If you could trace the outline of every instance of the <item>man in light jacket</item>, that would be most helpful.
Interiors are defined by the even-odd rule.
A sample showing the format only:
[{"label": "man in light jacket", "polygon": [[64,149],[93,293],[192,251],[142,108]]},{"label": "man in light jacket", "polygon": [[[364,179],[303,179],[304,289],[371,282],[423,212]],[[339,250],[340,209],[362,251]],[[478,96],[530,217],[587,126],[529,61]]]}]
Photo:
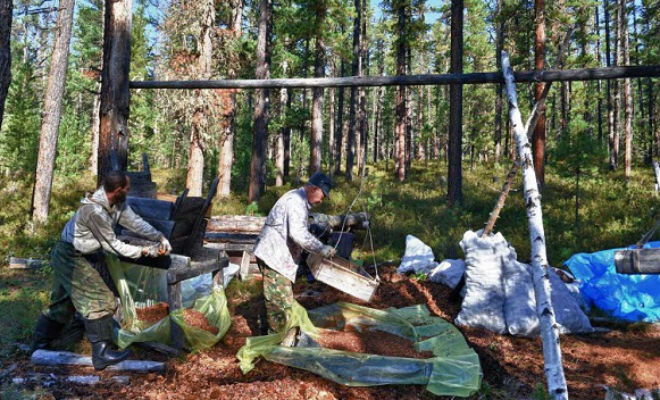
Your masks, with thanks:
[{"label": "man in light jacket", "polygon": [[[254,248],[254,253],[263,276],[263,288],[269,329],[269,333],[280,332],[285,327],[293,301],[292,284],[295,280],[302,250],[330,257],[334,256],[336,250],[331,246],[326,246],[308,231],[308,220],[310,207],[319,204],[327,197],[332,186],[332,182],[328,176],[320,172],[316,172],[303,187],[285,193],[275,204],[269,213]],[[291,337],[288,342],[293,342]]]},{"label": "man in light jacket", "polygon": [[[165,255],[171,251],[170,243],[163,235],[140,217],[125,203],[126,195],[130,187],[130,179],[125,173],[112,171],[105,177],[103,185],[90,196],[83,199],[77,211],[64,227],[59,242],[54,246],[51,256],[51,264],[54,274],[50,305],[41,315],[36,325],[32,350],[44,349],[59,336],[63,328],[72,317],[76,311],[82,315],[87,336],[92,344],[92,360],[94,368],[99,370],[128,358],[130,351],[116,351],[111,348],[113,325],[113,315],[117,307],[116,297],[117,291],[108,271],[105,261],[105,252],[134,259],[144,256],[156,257],[160,254]],[[142,237],[160,244],[150,247],[135,246],[118,240],[115,234],[115,228],[118,223]]]}]

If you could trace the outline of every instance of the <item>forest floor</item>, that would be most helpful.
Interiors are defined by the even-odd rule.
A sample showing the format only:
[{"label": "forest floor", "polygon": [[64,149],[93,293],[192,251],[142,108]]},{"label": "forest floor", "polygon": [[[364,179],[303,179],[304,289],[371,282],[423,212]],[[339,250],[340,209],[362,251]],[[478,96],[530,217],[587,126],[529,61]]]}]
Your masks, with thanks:
[{"label": "forest floor", "polygon": [[[3,400],[28,396],[47,399],[84,398],[113,399],[299,399],[429,399],[437,397],[426,391],[423,386],[405,385],[359,388],[352,388],[333,383],[308,372],[261,360],[254,370],[245,375],[241,373],[235,355],[247,336],[260,335],[263,309],[260,278],[255,277],[247,282],[235,281],[226,289],[233,323],[225,337],[213,348],[186,355],[178,359],[166,360],[167,370],[165,374],[134,374],[105,371],[96,372],[90,367],[39,367],[31,365],[27,354],[18,352],[1,362],[0,368],[6,370],[14,364],[15,368],[6,379],[2,388]],[[660,384],[660,326],[635,324],[603,333],[561,336],[561,344],[570,398],[581,400],[603,399],[605,394],[602,385],[633,393],[636,388],[657,388]],[[459,327],[470,345],[479,355],[484,375],[483,386],[471,399],[546,399],[541,340],[500,335],[485,330]],[[297,282],[294,290],[300,303],[309,309],[339,301],[347,301],[380,309],[424,303],[432,313],[452,322],[460,308],[460,302],[447,286],[397,274],[394,267],[387,267],[381,274],[383,281],[369,305],[318,282],[309,283],[302,279]],[[98,375],[101,383],[92,386],[65,382],[66,375]],[[29,377],[42,373],[50,383],[45,387],[43,378],[20,385],[9,384],[8,377]],[[158,353],[138,352],[137,357],[165,361]],[[110,381],[113,375],[129,376],[130,382],[126,385]],[[75,350],[88,353],[90,349],[82,344]],[[302,296],[303,293],[317,293],[312,296]]]},{"label": "forest floor", "polygon": [[[434,398],[423,386],[389,386],[365,388],[351,388],[329,382],[313,374],[261,360],[249,374],[242,376],[234,356],[246,337],[261,334],[258,313],[262,300],[258,282],[235,282],[226,289],[234,324],[223,340],[211,349],[168,360],[166,374],[131,375],[127,387],[109,380],[115,373],[105,371],[98,373],[89,368],[51,368],[30,366],[28,355],[17,348],[16,343],[28,343],[40,309],[48,303],[51,273],[48,263],[40,270],[8,270],[6,261],[10,255],[48,260],[48,252],[85,191],[93,190],[93,177],[55,179],[49,223],[35,230],[28,221],[31,185],[17,181],[0,188],[0,381],[0,398],[145,398],[152,399],[182,398],[365,399]],[[462,206],[451,208],[446,205],[446,164],[415,164],[405,184],[398,183],[383,165],[373,169],[361,192],[359,184],[338,178],[330,200],[317,211],[332,214],[344,213],[360,191],[353,211],[370,211],[375,251],[368,249],[364,235],[358,233],[353,258],[370,262],[397,259],[403,254],[406,234],[413,234],[431,246],[437,259],[462,257],[457,244],[466,230],[483,227],[507,172],[506,166],[465,168]],[[652,225],[659,211],[657,194],[653,192],[653,174],[650,168],[634,168],[632,178],[627,184],[619,172],[600,172],[596,169],[581,177],[577,201],[574,178],[548,167],[543,195],[543,213],[550,261],[555,267],[575,252],[589,252],[632,244]],[[602,384],[630,392],[637,388],[657,388],[660,384],[660,328],[656,325],[614,325],[609,333],[562,336],[561,343],[570,397],[577,399],[603,399]],[[483,330],[459,328],[480,357],[484,374],[483,387],[472,399],[545,399],[541,340],[498,335]],[[451,296],[451,289],[415,276],[399,276],[390,266],[382,275],[383,281],[369,307],[382,308],[426,304],[433,314],[452,322],[458,312],[461,301]],[[516,249],[522,262],[530,255],[523,197],[519,190],[512,192],[496,226]],[[249,205],[238,195],[214,204],[213,214],[265,214],[281,194],[295,185],[268,189],[257,205]],[[364,304],[320,283],[308,284],[302,278],[293,291],[299,295],[312,290],[320,294],[297,299],[308,309],[342,300]],[[34,382],[23,385],[13,385],[10,379],[36,373],[52,374],[56,378],[68,374],[101,376],[101,384],[94,386],[58,382],[48,387]],[[179,194],[184,174],[155,171],[155,179],[162,191]],[[159,354],[136,350],[136,358],[164,360]],[[90,346],[85,341],[73,350],[88,354]]]}]

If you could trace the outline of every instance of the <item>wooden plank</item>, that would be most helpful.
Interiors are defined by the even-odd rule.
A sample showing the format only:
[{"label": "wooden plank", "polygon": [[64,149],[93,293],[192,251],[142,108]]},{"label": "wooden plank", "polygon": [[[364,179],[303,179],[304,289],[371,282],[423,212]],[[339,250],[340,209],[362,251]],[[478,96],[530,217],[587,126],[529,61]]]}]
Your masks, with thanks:
[{"label": "wooden plank", "polygon": [[155,199],[128,196],[125,203],[132,208],[137,214],[144,218],[149,218],[159,220],[169,220],[173,219],[174,204],[172,202]]},{"label": "wooden plank", "polygon": [[[65,365],[92,366],[91,357],[71,352],[62,351],[38,350],[31,354],[30,362],[35,365],[58,366]],[[165,364],[160,362],[141,360],[125,360],[117,364],[107,367],[107,370],[118,371],[129,371],[142,373],[155,372],[165,372]]]},{"label": "wooden plank", "polygon": [[244,251],[241,258],[240,268],[239,273],[241,280],[246,280],[249,274],[250,259],[251,257],[249,252],[248,251]]},{"label": "wooden plank", "polygon": [[[487,83],[505,83],[501,72],[477,72],[473,73],[430,74],[386,76],[315,78],[265,79],[190,80],[186,81],[130,81],[130,88],[159,89],[214,89],[221,88],[226,89],[237,88],[298,88],[353,87],[416,85],[482,84]],[[584,68],[564,70],[521,71],[512,73],[516,82],[587,81],[591,80],[654,77],[660,76],[660,65],[643,65],[639,66],[593,68]]]},{"label": "wooden plank", "polygon": [[219,250],[223,250],[229,252],[241,252],[246,251],[251,252],[254,248],[254,243],[229,243],[225,242],[223,243],[207,243],[205,247],[211,247]]},{"label": "wooden plank", "polygon": [[211,232],[207,231],[204,236],[204,240],[212,242],[227,242],[236,244],[237,243],[245,243],[254,244],[259,236],[258,234],[250,233],[221,232]]},{"label": "wooden plank", "polygon": [[26,258],[28,259],[13,257],[9,257],[9,269],[37,269],[42,267],[43,260],[38,259]]},{"label": "wooden plank", "polygon": [[208,231],[221,232],[257,233],[258,234],[266,221],[266,217],[260,217],[237,215],[222,215],[211,217],[207,228]]}]

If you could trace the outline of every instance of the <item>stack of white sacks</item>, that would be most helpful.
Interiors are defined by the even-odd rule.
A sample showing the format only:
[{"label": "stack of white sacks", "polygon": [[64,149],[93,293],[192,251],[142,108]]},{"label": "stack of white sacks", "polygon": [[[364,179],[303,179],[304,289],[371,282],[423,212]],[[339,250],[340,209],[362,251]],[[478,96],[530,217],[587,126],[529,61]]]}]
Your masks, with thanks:
[{"label": "stack of white sacks", "polygon": [[[529,265],[518,262],[516,253],[500,233],[481,238],[481,232],[466,231],[460,244],[465,256],[465,260],[445,260],[440,263],[436,262],[431,248],[412,235],[407,236],[405,254],[397,271],[403,274],[411,272],[427,274],[429,280],[455,288],[465,273],[465,286],[462,293],[464,297],[461,310],[455,321],[459,325],[481,327],[497,333],[527,336],[538,336],[539,328],[531,269]],[[550,268],[551,299],[560,333],[587,333],[595,331],[580,306],[584,304],[576,284],[565,284],[554,271]]]}]

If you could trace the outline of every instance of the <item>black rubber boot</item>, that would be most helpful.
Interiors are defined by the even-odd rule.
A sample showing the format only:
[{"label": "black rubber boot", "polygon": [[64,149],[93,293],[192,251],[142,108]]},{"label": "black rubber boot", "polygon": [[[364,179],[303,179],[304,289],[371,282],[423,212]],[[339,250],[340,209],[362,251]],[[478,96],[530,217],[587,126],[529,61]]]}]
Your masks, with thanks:
[{"label": "black rubber boot", "polygon": [[85,330],[88,338],[92,345],[92,364],[96,370],[102,370],[108,366],[116,364],[128,358],[131,354],[130,350],[117,351],[112,349],[112,340],[113,320],[112,316],[107,316],[102,318],[93,320],[85,319]]},{"label": "black rubber boot", "polygon": [[57,338],[58,338],[64,326],[64,324],[58,322],[42,314],[39,318],[36,325],[31,348],[31,352],[42,349],[48,348],[51,342]]},{"label": "black rubber boot", "polygon": [[76,312],[70,322],[63,328],[59,337],[53,342],[53,346],[55,346],[58,348],[66,348],[75,344],[79,342],[83,338],[85,330],[84,321],[81,315]]}]

